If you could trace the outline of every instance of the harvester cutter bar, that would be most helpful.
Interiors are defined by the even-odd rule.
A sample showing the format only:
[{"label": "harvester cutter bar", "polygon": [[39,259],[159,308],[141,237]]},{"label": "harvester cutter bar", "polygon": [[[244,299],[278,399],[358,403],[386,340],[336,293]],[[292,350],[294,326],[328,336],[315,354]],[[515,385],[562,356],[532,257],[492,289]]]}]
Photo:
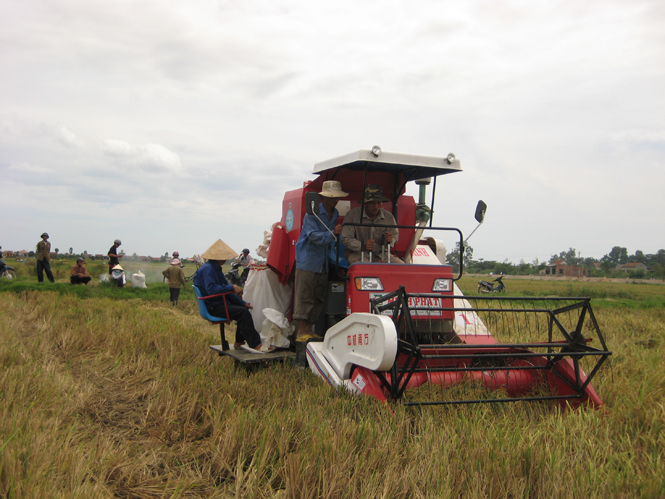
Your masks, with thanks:
[{"label": "harvester cutter bar", "polygon": [[[501,398],[448,401],[406,402],[406,405],[435,405],[540,400],[583,399],[591,381],[611,352],[607,348],[590,305],[590,299],[585,297],[514,297],[492,296],[459,296],[430,293],[407,294],[402,285],[398,290],[370,301],[373,314],[390,314],[400,335],[398,343],[397,361],[390,370],[389,380],[386,373],[376,373],[387,392],[396,400],[401,398],[414,374],[455,373],[494,373],[522,371],[542,371],[559,379],[574,392],[545,396],[516,396]],[[427,326],[435,316],[443,317],[446,311],[445,316],[471,314],[481,323],[484,316],[496,330],[490,334],[501,333],[546,333],[548,341],[482,344],[466,343],[418,343],[429,332],[416,330]],[[457,323],[455,341],[468,341],[475,336],[483,337],[473,326],[468,331]],[[602,348],[596,348],[587,344],[593,340],[583,335],[586,316],[590,318],[591,330],[598,339]],[[451,304],[457,306],[409,306],[410,298],[434,298],[431,303]],[[585,357],[596,358],[595,363],[584,380],[579,360]],[[472,306],[471,302],[484,301],[485,306]],[[557,330],[563,340],[554,340],[553,335]],[[536,314],[534,319],[522,318],[525,314]],[[547,321],[542,322],[537,318],[544,315]],[[558,364],[567,358],[570,364]],[[531,351],[546,348],[545,352]],[[543,359],[536,363],[535,358]]]},{"label": "harvester cutter bar", "polygon": [[406,402],[402,405],[409,406],[421,406],[444,405],[478,404],[483,403],[519,402],[522,401],[537,401],[582,399],[582,396],[578,394],[573,394],[571,395],[559,395],[536,397],[521,397],[505,398],[483,399],[458,400],[450,401],[438,401]]}]

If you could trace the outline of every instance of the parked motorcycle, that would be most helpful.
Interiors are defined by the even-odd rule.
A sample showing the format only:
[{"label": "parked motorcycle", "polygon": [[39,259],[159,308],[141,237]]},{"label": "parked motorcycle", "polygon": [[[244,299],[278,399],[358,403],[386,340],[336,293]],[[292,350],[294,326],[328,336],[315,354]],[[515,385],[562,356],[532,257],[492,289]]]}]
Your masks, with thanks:
[{"label": "parked motorcycle", "polygon": [[15,280],[17,278],[16,273],[14,268],[7,265],[4,259],[0,255],[0,278],[13,279]]},{"label": "parked motorcycle", "polygon": [[241,264],[238,262],[233,262],[231,270],[224,276],[230,284],[241,286],[244,286],[249,272],[249,267],[243,267],[242,275],[240,272]]},{"label": "parked motorcycle", "polygon": [[[506,291],[506,287],[502,280],[504,276],[502,275],[491,281],[486,281],[482,280],[478,281],[478,293],[497,293],[502,291]],[[493,284],[495,281],[497,284],[495,287]]]}]

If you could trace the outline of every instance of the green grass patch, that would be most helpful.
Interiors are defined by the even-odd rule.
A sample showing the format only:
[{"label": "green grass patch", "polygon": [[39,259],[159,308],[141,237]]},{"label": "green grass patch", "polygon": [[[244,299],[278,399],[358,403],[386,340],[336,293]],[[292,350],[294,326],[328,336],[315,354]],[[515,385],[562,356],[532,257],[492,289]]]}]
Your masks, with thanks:
[{"label": "green grass patch", "polygon": [[[507,289],[503,296],[520,296],[543,297],[551,296],[570,297],[586,297],[591,298],[594,309],[623,307],[641,309],[665,307],[665,286],[661,283],[648,284],[625,282],[603,282],[565,281],[542,279],[534,279],[512,278],[508,276],[503,279]],[[465,277],[458,281],[458,285],[465,295],[478,295],[477,288],[478,277]]]}]

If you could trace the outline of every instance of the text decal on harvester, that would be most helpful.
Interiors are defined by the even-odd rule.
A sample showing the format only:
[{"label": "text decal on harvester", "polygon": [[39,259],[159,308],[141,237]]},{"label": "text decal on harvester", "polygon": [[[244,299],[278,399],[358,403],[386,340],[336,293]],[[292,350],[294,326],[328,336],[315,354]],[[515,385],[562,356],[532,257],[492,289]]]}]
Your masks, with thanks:
[{"label": "text decal on harvester", "polygon": [[[414,315],[435,316],[441,316],[442,300],[441,298],[424,297],[414,297],[410,296],[408,300],[408,305]],[[370,293],[370,299],[374,299],[382,297],[384,293]],[[391,310],[384,310],[381,315],[392,315]],[[396,296],[387,303],[391,303],[397,300]]]},{"label": "text decal on harvester", "polygon": [[347,335],[347,346],[358,346],[369,345],[369,333],[359,333],[355,334],[351,334]]}]

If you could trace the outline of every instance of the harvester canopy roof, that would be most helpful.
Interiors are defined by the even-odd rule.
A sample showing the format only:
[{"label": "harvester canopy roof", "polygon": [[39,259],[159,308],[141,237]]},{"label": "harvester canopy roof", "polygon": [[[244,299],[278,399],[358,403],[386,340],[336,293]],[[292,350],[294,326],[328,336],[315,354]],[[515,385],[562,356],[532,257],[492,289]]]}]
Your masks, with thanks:
[{"label": "harvester canopy roof", "polygon": [[460,161],[456,159],[454,155],[450,154],[446,157],[439,157],[411,154],[384,152],[377,148],[371,150],[361,150],[318,163],[314,165],[313,173],[320,174],[337,169],[345,169],[359,171],[378,171],[396,174],[402,174],[406,182],[462,171]]}]

